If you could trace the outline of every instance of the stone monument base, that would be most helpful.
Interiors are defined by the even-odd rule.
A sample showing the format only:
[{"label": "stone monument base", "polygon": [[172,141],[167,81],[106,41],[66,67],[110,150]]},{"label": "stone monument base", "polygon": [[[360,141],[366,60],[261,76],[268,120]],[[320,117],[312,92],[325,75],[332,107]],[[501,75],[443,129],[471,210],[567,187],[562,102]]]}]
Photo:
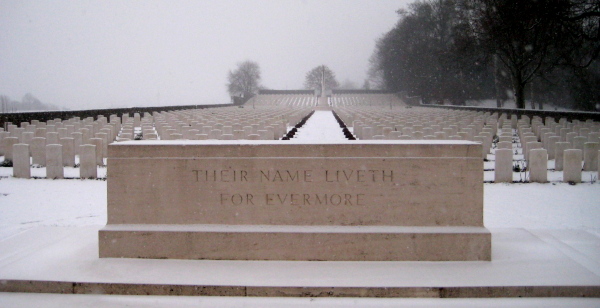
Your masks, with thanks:
[{"label": "stone monument base", "polygon": [[310,143],[263,141],[206,141],[125,142],[109,145],[108,172],[108,209],[107,226],[99,232],[99,257],[237,260],[420,261],[460,261],[491,260],[491,235],[483,225],[483,176],[480,144],[466,141],[364,141],[349,143]]},{"label": "stone monument base", "polygon": [[489,261],[491,257],[491,235],[487,229],[482,227],[421,227],[359,226],[279,226],[257,225],[109,225],[100,231],[100,257],[118,257],[164,259],[256,260],[353,261]]}]

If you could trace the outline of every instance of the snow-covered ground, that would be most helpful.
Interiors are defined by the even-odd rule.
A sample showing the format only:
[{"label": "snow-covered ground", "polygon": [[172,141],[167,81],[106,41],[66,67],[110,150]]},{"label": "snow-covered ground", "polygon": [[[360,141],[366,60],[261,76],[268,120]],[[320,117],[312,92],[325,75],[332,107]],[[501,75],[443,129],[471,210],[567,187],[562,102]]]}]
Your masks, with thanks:
[{"label": "snow-covered ground", "polygon": [[304,126],[299,129],[294,138],[298,140],[304,140],[308,141],[312,140],[326,142],[333,141],[331,142],[347,141],[343,133],[332,112],[328,111],[315,111],[313,115],[308,119]]}]

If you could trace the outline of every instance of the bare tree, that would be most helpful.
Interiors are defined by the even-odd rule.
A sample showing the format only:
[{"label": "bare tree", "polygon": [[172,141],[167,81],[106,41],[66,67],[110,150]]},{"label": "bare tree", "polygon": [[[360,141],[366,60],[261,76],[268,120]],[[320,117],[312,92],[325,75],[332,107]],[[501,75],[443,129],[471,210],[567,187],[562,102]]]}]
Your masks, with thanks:
[{"label": "bare tree", "polygon": [[587,67],[597,58],[600,48],[598,43],[600,38],[598,2],[585,0],[549,0],[527,1],[489,0],[465,0],[471,11],[472,25],[481,46],[496,57],[510,75],[517,108],[525,108],[525,88],[543,75],[555,69],[557,65],[574,63],[582,67]]},{"label": "bare tree", "polygon": [[261,86],[260,85],[261,74],[259,65],[255,62],[248,60],[238,64],[238,68],[233,71],[229,71],[227,88],[230,95],[233,96],[241,96],[248,93],[256,94]]},{"label": "bare tree", "polygon": [[333,89],[339,87],[339,83],[336,79],[334,72],[326,66],[322,65],[314,68],[307,73],[305,78],[304,87],[307,89],[315,89],[320,92],[323,84],[325,91]]}]

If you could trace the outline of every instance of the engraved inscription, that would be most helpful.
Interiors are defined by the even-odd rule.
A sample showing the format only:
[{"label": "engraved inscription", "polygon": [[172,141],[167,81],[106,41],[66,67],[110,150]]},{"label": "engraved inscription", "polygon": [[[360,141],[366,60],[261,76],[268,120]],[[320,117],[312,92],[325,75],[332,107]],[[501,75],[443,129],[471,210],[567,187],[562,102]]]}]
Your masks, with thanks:
[{"label": "engraved inscription", "polygon": [[[319,183],[316,185],[331,185],[335,182],[338,189],[340,184],[351,183],[394,183],[394,170],[372,169],[356,169],[322,170],[303,169],[299,170],[283,169],[253,170],[229,169],[193,169],[192,171],[195,182],[204,183],[228,183],[245,182],[270,183],[291,183]],[[227,187],[227,192],[220,191],[217,197],[220,204],[224,206],[264,205],[273,206],[363,206],[368,195],[364,193],[338,191],[318,193],[305,193],[301,192],[295,193],[269,192],[260,193],[254,192],[239,192],[235,186]]]}]

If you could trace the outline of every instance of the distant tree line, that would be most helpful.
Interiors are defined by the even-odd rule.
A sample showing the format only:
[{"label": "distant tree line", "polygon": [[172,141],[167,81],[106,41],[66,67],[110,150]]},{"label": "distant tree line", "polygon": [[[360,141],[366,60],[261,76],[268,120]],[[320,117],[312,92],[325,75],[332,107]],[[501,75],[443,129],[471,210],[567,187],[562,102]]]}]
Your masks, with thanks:
[{"label": "distant tree line", "polygon": [[533,108],[543,108],[543,102],[550,102],[567,107],[584,110],[594,110],[600,106],[600,65],[598,58],[600,51],[600,0],[548,0],[526,1],[498,0],[425,0],[411,3],[407,10],[398,11],[399,19],[395,27],[380,38],[370,59],[369,83],[372,87],[394,91],[406,91],[409,95],[420,96],[424,103],[444,103],[463,104],[466,100],[496,98],[497,106],[501,107],[506,99],[514,98],[517,108],[524,108],[527,100],[531,102]]},{"label": "distant tree line", "polygon": [[0,113],[6,113],[26,111],[40,111],[53,110],[58,111],[63,109],[52,104],[43,103],[38,99],[28,92],[22,99],[21,101],[14,100],[9,97],[5,95],[0,95]]}]

